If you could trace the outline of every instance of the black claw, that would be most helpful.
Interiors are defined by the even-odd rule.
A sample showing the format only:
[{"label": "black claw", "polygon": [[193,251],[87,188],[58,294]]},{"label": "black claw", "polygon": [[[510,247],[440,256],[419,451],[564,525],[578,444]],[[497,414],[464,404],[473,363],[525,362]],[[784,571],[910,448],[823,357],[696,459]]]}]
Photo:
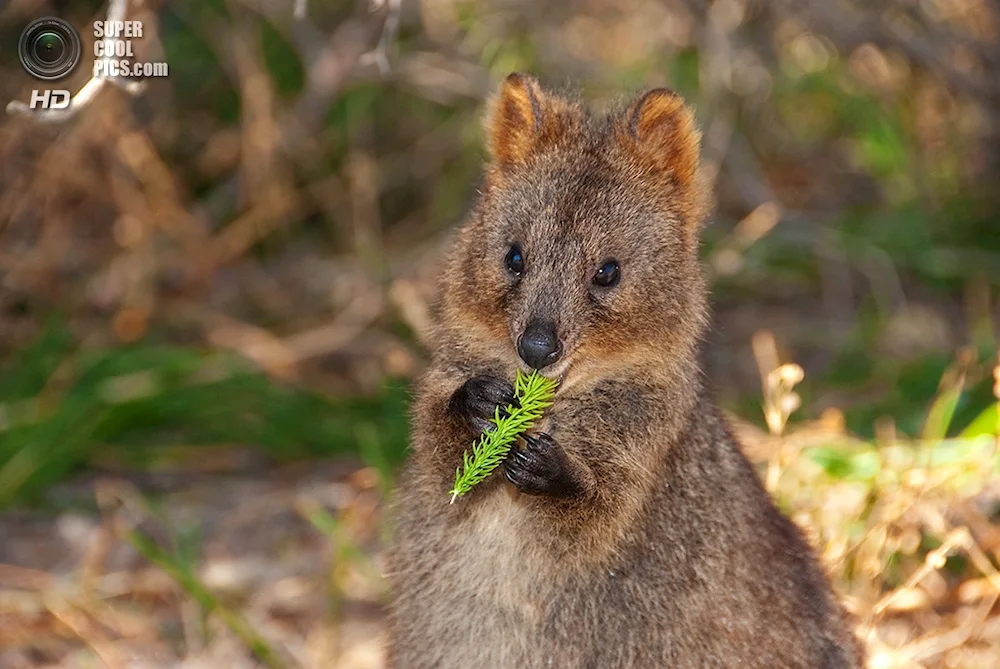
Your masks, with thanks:
[{"label": "black claw", "polygon": [[578,489],[575,483],[569,478],[564,454],[559,446],[551,436],[541,431],[535,435],[527,434],[521,435],[528,447],[523,449],[512,448],[504,463],[505,476],[521,493],[556,497],[565,497],[573,495]]},{"label": "black claw", "polygon": [[497,417],[498,411],[501,417],[509,416],[508,406],[512,406],[511,400],[515,400],[513,389],[510,383],[503,379],[486,375],[480,375],[469,379],[455,391],[449,401],[449,408],[454,414],[464,418],[469,427],[477,433],[493,429],[493,420]]},{"label": "black claw", "polygon": [[532,474],[528,474],[522,484],[523,487],[527,493],[535,495],[544,494],[547,490],[548,486],[548,482],[536,475]]},{"label": "black claw", "polygon": [[511,391],[503,388],[498,388],[494,386],[489,389],[489,399],[494,403],[498,405],[505,406],[511,404],[511,400],[513,399],[513,395]]}]

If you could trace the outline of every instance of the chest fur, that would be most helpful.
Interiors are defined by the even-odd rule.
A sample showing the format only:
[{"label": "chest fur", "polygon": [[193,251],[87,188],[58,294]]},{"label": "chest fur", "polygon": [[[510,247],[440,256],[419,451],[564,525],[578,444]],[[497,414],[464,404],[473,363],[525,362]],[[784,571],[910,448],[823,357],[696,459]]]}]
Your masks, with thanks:
[{"label": "chest fur", "polygon": [[498,608],[519,616],[534,616],[533,609],[541,594],[537,549],[532,544],[533,529],[519,501],[505,486],[497,486],[478,502],[470,515],[450,530],[445,540],[441,573],[452,583],[456,597],[461,596],[477,600],[477,604]]},{"label": "chest fur", "polygon": [[436,563],[422,575],[420,583],[399,584],[420,590],[422,605],[419,613],[421,634],[435,640],[434,648],[426,651],[441,654],[427,666],[452,667],[488,666],[500,669],[531,666],[544,643],[541,632],[547,600],[551,599],[552,583],[539,568],[537,550],[532,545],[532,530],[524,509],[506,487],[497,485],[478,498],[455,502],[476,504],[461,522],[448,527],[423,557]]}]

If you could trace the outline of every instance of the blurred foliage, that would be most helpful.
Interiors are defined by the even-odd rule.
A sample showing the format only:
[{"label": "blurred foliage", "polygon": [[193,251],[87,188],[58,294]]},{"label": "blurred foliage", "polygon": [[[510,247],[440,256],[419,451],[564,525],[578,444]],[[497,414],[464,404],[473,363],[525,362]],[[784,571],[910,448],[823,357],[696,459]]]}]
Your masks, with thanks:
[{"label": "blurred foliage", "polygon": [[[994,150],[999,114],[987,69],[997,53],[995,14],[988,3],[889,4],[881,16],[845,1],[835,22],[819,3],[693,2],[575,2],[545,9],[521,2],[308,3],[305,18],[293,18],[290,2],[217,0],[150,4],[133,15],[147,23],[139,55],[168,61],[171,75],[134,98],[110,91],[59,130],[9,116],[0,126],[3,171],[0,229],[4,274],[0,294],[4,333],[0,347],[12,361],[0,400],[11,407],[44,389],[59,360],[74,381],[48,401],[45,420],[3,432],[11,499],[91,460],[92,452],[130,442],[130,457],[171,435],[176,443],[252,442],[276,457],[300,457],[358,445],[351,420],[365,424],[380,407],[395,417],[372,433],[394,463],[406,437],[401,406],[382,398],[385,377],[414,375],[420,364],[419,338],[440,242],[468,204],[483,158],[478,119],[493,82],[512,70],[530,70],[555,86],[570,81],[600,108],[640,87],[671,85],[695,103],[705,134],[705,160],[717,176],[718,213],[705,233],[705,259],[712,274],[719,332],[707,358],[724,404],[758,422],[757,373],[746,350],[753,330],[769,327],[808,372],[801,391],[811,412],[840,406],[851,430],[871,437],[878,419],[890,416],[901,432],[915,436],[955,350],[972,345],[981,366],[994,354],[1000,250]],[[0,37],[13,36],[31,16],[49,11],[76,22],[89,49],[88,22],[106,11],[99,1],[77,0],[53,4],[10,3],[0,14]],[[243,353],[267,373],[235,372],[210,384],[188,379],[216,358],[204,345]],[[123,374],[149,374],[156,392],[120,405],[98,399],[101,384]],[[971,422],[993,397],[983,374],[955,401],[954,431]],[[35,84],[21,74],[14,53],[2,53],[0,93],[16,99]],[[325,324],[348,335],[295,349],[312,330],[318,340]],[[68,319],[60,339],[42,327],[53,311]],[[218,336],[221,319],[246,326],[237,338]],[[373,301],[372,313],[354,314],[352,299]],[[848,36],[843,25],[860,26],[868,39]],[[69,83],[78,89],[89,69],[81,66]],[[62,144],[58,168],[49,164],[55,142]],[[311,390],[270,384],[275,377]],[[753,223],[763,206],[772,220]],[[322,395],[366,397],[341,402]],[[933,59],[921,49],[932,36]],[[761,305],[749,319],[744,304]],[[70,341],[86,341],[85,356]]]},{"label": "blurred foliage", "polygon": [[406,445],[405,392],[401,384],[388,383],[384,391],[372,397],[332,399],[294,386],[275,383],[235,356],[179,346],[135,345],[89,351],[77,348],[61,323],[55,320],[35,343],[23,350],[4,368],[0,382],[0,506],[22,497],[37,500],[48,485],[85,464],[135,471],[183,466],[185,457],[198,461],[197,448],[219,444],[253,444],[277,460],[356,452],[390,478],[401,460]]}]

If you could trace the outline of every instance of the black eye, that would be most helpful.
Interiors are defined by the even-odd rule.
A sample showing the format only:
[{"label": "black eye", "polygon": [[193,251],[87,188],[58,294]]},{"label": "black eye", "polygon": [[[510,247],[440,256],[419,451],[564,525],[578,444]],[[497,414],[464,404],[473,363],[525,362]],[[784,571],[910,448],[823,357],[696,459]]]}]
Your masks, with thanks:
[{"label": "black eye", "polygon": [[516,244],[511,246],[505,257],[505,264],[507,269],[512,275],[519,276],[524,272],[524,260],[523,253],[520,247]]},{"label": "black eye", "polygon": [[594,284],[603,287],[612,287],[618,283],[620,276],[620,269],[617,261],[613,259],[609,259],[602,265],[593,278]]}]

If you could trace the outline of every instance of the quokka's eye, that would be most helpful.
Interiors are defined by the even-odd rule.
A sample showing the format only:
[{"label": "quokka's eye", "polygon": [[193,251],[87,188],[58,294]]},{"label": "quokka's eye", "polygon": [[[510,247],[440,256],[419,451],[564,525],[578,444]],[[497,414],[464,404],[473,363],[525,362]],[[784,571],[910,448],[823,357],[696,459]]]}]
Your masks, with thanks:
[{"label": "quokka's eye", "polygon": [[508,272],[515,276],[520,276],[524,271],[524,255],[519,245],[515,244],[510,247],[505,258],[505,264]]},{"label": "quokka's eye", "polygon": [[613,259],[608,259],[602,265],[594,276],[593,281],[594,284],[601,287],[612,287],[617,284],[620,278],[620,268],[618,262]]}]

